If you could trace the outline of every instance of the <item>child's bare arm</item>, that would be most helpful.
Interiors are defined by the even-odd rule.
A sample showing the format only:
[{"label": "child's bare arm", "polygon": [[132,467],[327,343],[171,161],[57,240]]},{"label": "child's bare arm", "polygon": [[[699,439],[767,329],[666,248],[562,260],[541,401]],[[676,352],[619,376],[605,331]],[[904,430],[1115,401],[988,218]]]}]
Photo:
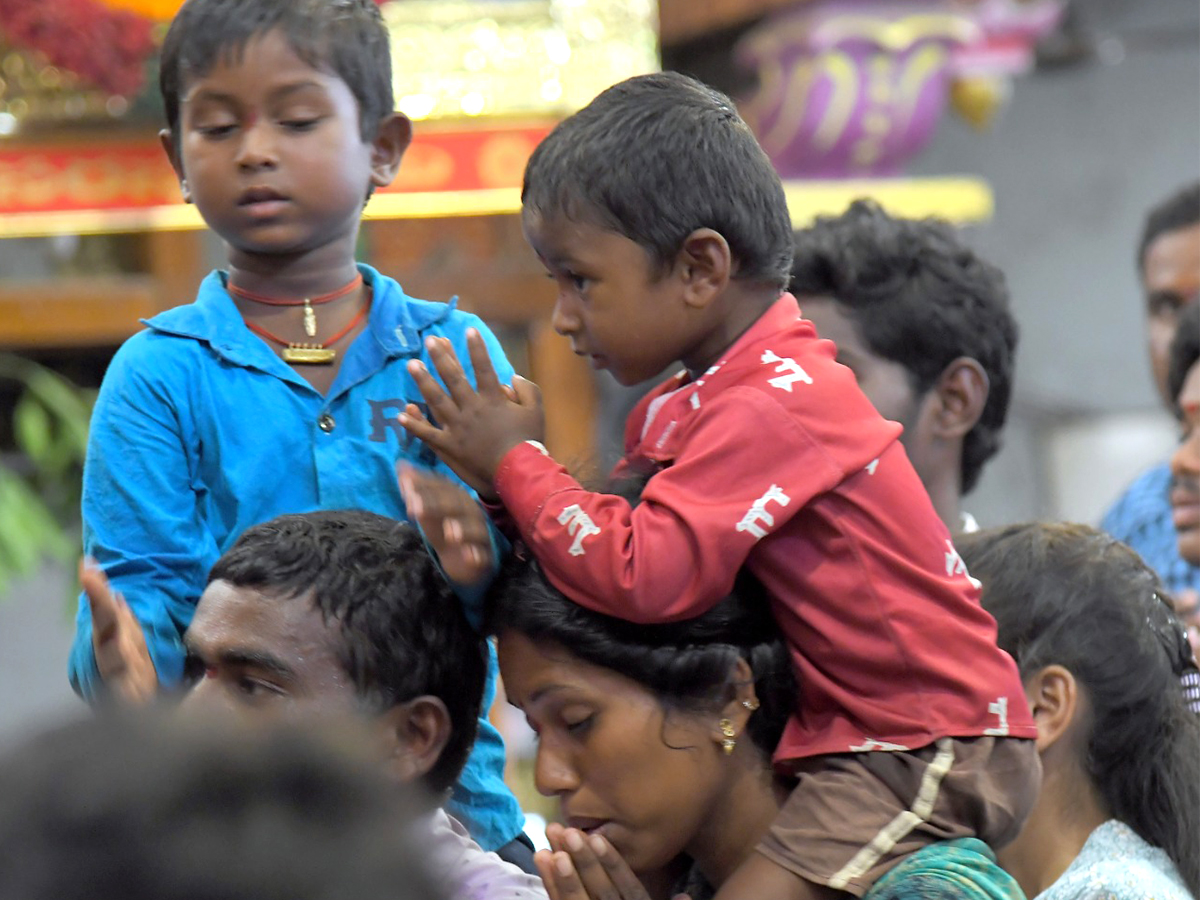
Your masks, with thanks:
[{"label": "child's bare arm", "polygon": [[486,514],[475,499],[458,484],[446,478],[402,463],[397,468],[398,479],[409,517],[420,526],[429,544],[435,552],[446,576],[454,583],[465,586],[474,585],[490,574],[494,561],[492,538]]},{"label": "child's bare arm", "polygon": [[409,370],[429,406],[434,422],[427,420],[413,404],[400,417],[401,424],[414,436],[425,442],[460,477],[484,498],[495,499],[493,477],[505,453],[524,441],[541,441],[544,429],[540,392],[532,382],[516,376],[513,389],[506,387],[498,379],[483,340],[478,332],[471,328],[466,336],[478,388],[473,388],[448,340],[436,338],[427,339],[427,349],[446,388],[442,388],[420,361],[409,362]]},{"label": "child's bare arm", "polygon": [[80,565],[80,581],[90,607],[92,619],[92,642],[98,670],[108,692],[122,700],[134,703],[148,703],[156,695],[159,684],[157,674],[147,648],[144,631],[120,593],[113,592],[106,576],[100,568],[82,561]]}]

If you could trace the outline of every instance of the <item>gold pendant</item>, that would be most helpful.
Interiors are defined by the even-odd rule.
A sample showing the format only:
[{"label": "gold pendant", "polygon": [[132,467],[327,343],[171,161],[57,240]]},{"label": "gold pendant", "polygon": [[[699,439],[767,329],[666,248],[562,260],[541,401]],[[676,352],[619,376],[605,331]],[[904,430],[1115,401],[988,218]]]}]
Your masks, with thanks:
[{"label": "gold pendant", "polygon": [[316,344],[290,344],[282,350],[282,358],[285,362],[303,364],[330,364],[336,359],[336,351]]},{"label": "gold pendant", "polygon": [[315,337],[317,332],[317,327],[315,313],[308,298],[304,299],[304,326],[306,333],[309,337]]}]

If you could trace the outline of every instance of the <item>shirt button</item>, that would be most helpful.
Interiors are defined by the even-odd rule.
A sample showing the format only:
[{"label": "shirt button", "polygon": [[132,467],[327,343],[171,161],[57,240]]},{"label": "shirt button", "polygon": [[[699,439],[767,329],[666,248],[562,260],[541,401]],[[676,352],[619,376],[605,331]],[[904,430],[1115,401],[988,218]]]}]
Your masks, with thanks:
[{"label": "shirt button", "polygon": [[326,412],[321,415],[318,420],[318,425],[321,430],[327,433],[332,432],[336,424],[333,416]]}]

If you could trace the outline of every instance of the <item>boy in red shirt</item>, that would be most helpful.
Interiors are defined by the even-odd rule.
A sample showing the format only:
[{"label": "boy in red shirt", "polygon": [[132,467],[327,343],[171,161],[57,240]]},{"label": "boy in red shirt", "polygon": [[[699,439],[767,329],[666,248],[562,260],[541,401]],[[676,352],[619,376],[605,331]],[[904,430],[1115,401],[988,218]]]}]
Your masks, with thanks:
[{"label": "boy in red shirt", "polygon": [[[603,613],[645,623],[697,616],[728,593],[742,565],[763,582],[791,651],[801,693],[776,755],[776,763],[799,781],[759,852],[720,889],[723,897],[813,897],[846,891],[860,896],[905,855],[936,840],[974,835],[999,846],[1015,835],[1040,786],[1034,727],[1014,662],[996,646],[996,629],[898,439],[901,426],[882,420],[785,290],[792,256],[792,234],[782,186],[729,99],[682,75],[663,73],[630,79],[609,89],[554,130],[532,155],[525,172],[523,220],[527,238],[559,287],[552,323],[586,357],[627,385],[647,380],[678,360],[686,369],[649,394],[630,415],[619,476],[651,474],[636,508],[618,496],[587,491],[540,447],[541,410],[535,386],[518,378],[512,392],[494,378],[479,336],[467,335],[479,391],[472,388],[446,342],[428,342],[445,391],[418,362],[409,366],[432,410],[432,423],[411,405],[400,420],[485,498],[499,501],[551,582],[574,601]],[[733,748],[745,718],[715,723]]]}]

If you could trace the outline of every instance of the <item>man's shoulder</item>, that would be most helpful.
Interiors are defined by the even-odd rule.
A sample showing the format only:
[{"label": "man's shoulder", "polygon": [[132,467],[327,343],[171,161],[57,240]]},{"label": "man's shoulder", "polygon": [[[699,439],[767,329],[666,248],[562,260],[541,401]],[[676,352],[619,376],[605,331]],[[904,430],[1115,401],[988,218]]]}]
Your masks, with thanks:
[{"label": "man's shoulder", "polygon": [[1127,542],[1146,527],[1168,517],[1170,513],[1168,491],[1171,474],[1168,463],[1164,461],[1153,466],[1142,473],[1133,481],[1109,508],[1102,520],[1103,529],[1119,539]]}]

